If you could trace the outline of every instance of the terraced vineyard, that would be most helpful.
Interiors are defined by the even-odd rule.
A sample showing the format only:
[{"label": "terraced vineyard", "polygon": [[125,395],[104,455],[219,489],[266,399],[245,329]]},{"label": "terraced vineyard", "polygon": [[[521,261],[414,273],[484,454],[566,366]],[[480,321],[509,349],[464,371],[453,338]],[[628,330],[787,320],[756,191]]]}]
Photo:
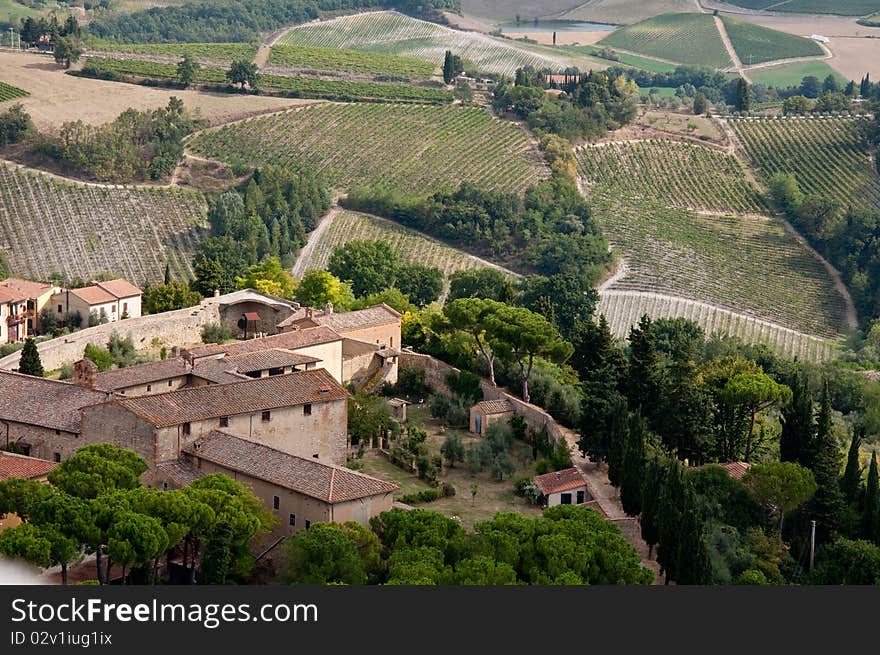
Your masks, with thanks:
[{"label": "terraced vineyard", "polygon": [[733,119],[730,123],[758,172],[766,183],[775,173],[790,173],[795,176],[803,192],[809,194],[819,194],[836,199],[845,206],[853,204],[880,207],[880,179],[870,160],[864,129],[867,125],[866,120],[849,118],[788,118],[784,119]]},{"label": "terraced vineyard", "polygon": [[277,164],[295,167],[304,163],[324,174],[335,187],[342,188],[365,185],[425,194],[458,186],[461,181],[470,181],[492,188],[519,191],[548,175],[547,169],[525,132],[515,124],[494,118],[482,108],[445,105],[360,104],[316,104],[232,124],[203,132],[189,143],[189,148],[198,155],[227,162],[241,162],[253,165]]},{"label": "terraced vineyard", "polygon": [[748,316],[736,313],[704,303],[673,296],[643,292],[610,290],[602,292],[596,313],[605,315],[614,335],[620,338],[627,336],[632,325],[637,324],[643,314],[647,314],[653,319],[682,317],[694,321],[702,327],[707,335],[735,336],[749,343],[763,343],[785,355],[807,361],[824,361],[833,358],[837,346],[834,341],[808,335]]},{"label": "terraced vineyard", "polygon": [[442,65],[445,51],[449,49],[481,70],[513,76],[517,68],[530,65],[538,69],[548,68],[559,71],[569,66],[577,66],[583,69],[607,68],[607,62],[575,53],[568,53],[546,46],[536,46],[488,36],[484,34],[456,30],[389,11],[344,16],[329,21],[313,22],[294,27],[278,40],[278,44],[340,48],[394,54],[426,61],[436,68]]},{"label": "terraced vineyard", "polygon": [[485,264],[476,258],[387,220],[364,214],[346,211],[340,211],[325,219],[333,221],[320,233],[319,238],[304,252],[305,256],[298,260],[294,270],[295,274],[299,276],[311,269],[326,269],[334,247],[354,240],[385,240],[397,254],[400,260],[405,263],[417,263],[439,268],[447,278],[456,271],[485,267]]},{"label": "terraced vineyard", "polygon": [[386,83],[366,82],[345,79],[333,80],[296,76],[284,76],[264,73],[260,75],[260,82],[262,86],[300,94],[305,97],[336,99],[344,100],[353,99],[376,99],[394,101],[439,102],[437,103],[450,102],[454,99],[452,92],[439,88]]},{"label": "terraced vineyard", "polygon": [[651,200],[620,202],[613,188],[595,189],[589,194],[597,217],[610,241],[627,262],[628,273],[612,285],[613,290],[644,291],[686,298],[757,318],[820,337],[835,338],[842,332],[845,319],[845,306],[824,267],[787,233],[782,225],[769,217],[704,214],[670,207]]},{"label": "terraced vineyard", "polygon": [[674,13],[661,15],[624,28],[614,32],[599,42],[600,44],[685,64],[708,66],[721,69],[730,67],[732,63],[715,24],[713,17],[709,14],[687,13]]},{"label": "terraced vineyard", "polygon": [[179,43],[157,44],[119,44],[108,42],[99,42],[89,49],[98,52],[114,52],[158,56],[181,57],[188,54],[196,60],[213,61],[252,60],[257,52],[257,46],[249,43]]},{"label": "terraced vineyard", "polygon": [[758,190],[746,176],[738,159],[722,151],[694,144],[665,140],[647,140],[631,142],[612,142],[581,148],[576,152],[586,184],[612,188],[619,193],[635,198],[652,198],[673,206],[724,212],[759,212],[767,208]]},{"label": "terraced vineyard", "polygon": [[15,99],[29,96],[30,94],[26,91],[0,81],[0,102],[3,102]]},{"label": "terraced vineyard", "polygon": [[[87,67],[103,72],[124,74],[148,77],[177,78],[177,64],[135,59],[121,59],[89,56],[87,60]],[[226,69],[207,67],[202,66],[197,72],[195,80],[201,82],[222,83],[227,81],[226,74]]]},{"label": "terraced vineyard", "polygon": [[272,66],[303,68],[324,71],[341,71],[412,77],[430,77],[434,72],[436,67],[431,63],[417,59],[386,54],[334,48],[307,46],[278,45],[272,47],[268,63]]},{"label": "terraced vineyard", "polygon": [[175,277],[192,278],[191,261],[195,245],[205,234],[205,202],[201,195],[186,190],[151,187],[107,187],[69,182],[9,165],[0,162],[0,250],[5,251],[14,275],[32,279],[45,279],[52,271],[89,278],[103,272],[122,276],[137,284],[160,281],[167,260]]},{"label": "terraced vineyard", "polygon": [[721,17],[733,47],[744,66],[783,59],[817,56],[821,56],[825,53],[818,43],[810,39],[785,33],[727,17]]}]

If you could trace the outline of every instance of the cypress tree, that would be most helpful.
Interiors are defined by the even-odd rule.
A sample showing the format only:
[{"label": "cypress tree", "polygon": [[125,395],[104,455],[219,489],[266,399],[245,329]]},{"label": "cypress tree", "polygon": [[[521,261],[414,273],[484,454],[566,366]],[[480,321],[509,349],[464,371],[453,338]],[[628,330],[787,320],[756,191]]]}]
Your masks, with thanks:
[{"label": "cypress tree", "polygon": [[861,484],[862,470],[859,460],[859,451],[862,440],[862,436],[860,429],[856,429],[853,434],[848,454],[847,461],[843,476],[840,483],[842,492],[845,500],[848,504],[855,507],[858,506],[859,498],[861,491]]},{"label": "cypress tree", "polygon": [[805,374],[801,371],[795,374],[789,385],[792,391],[792,400],[782,409],[781,416],[782,429],[780,437],[780,460],[793,462],[809,468],[812,464],[812,457],[814,432],[813,403]]},{"label": "cypress tree", "polygon": [[443,69],[443,76],[445,84],[450,84],[453,80],[455,75],[454,70],[454,62],[452,52],[448,49],[445,54]]},{"label": "cypress tree", "polygon": [[678,548],[675,579],[679,584],[702,585],[710,584],[712,580],[712,566],[706,541],[705,521],[697,504],[697,497],[692,484],[689,480],[685,479],[681,501],[681,513],[682,517]]},{"label": "cypress tree", "polygon": [[865,503],[862,520],[862,533],[865,539],[872,541],[876,544],[880,546],[880,477],[878,477],[878,470],[876,453],[873,453],[866,486],[865,495]]},{"label": "cypress tree", "polygon": [[645,469],[645,474],[642,485],[642,506],[640,520],[641,535],[643,539],[649,546],[649,557],[651,557],[653,548],[658,543],[660,497],[664,482],[665,463],[659,455],[648,458]]},{"label": "cypress tree", "polygon": [[861,97],[866,98],[870,95],[870,89],[871,85],[869,76],[867,73],[861,81],[860,86],[860,93]]},{"label": "cypress tree", "polygon": [[625,398],[618,396],[614,401],[610,409],[608,424],[608,474],[609,480],[613,486],[620,486],[621,482],[623,465],[624,445],[627,437],[629,416]]},{"label": "cypress tree", "polygon": [[171,280],[170,264],[166,262],[166,264],[164,272],[164,284],[166,285],[170,284]]},{"label": "cypress tree", "polygon": [[644,476],[646,463],[646,423],[640,413],[636,412],[629,417],[628,428],[624,443],[621,472],[620,496],[623,508],[626,513],[632,516],[638,515],[642,508],[642,481]]},{"label": "cypress tree", "polygon": [[674,458],[668,458],[663,477],[664,481],[660,495],[657,520],[658,530],[658,555],[657,559],[666,575],[666,584],[671,579],[677,579],[678,573],[678,567],[679,543],[683,518],[682,511],[682,499],[684,495],[684,471],[682,465]]},{"label": "cypress tree", "polygon": [[20,358],[18,371],[21,373],[38,377],[43,377],[44,371],[36,344],[33,338],[28,338],[25,342]]},{"label": "cypress tree", "polygon": [[827,380],[824,385],[817,421],[814,462],[812,468],[818,488],[810,504],[810,516],[817,521],[817,535],[821,535],[822,541],[830,541],[837,531],[840,524],[844,507],[844,501],[839,482],[841,463],[841,455],[832,431],[831,406]]},{"label": "cypress tree", "polygon": [[661,390],[661,381],[660,360],[654,337],[651,320],[647,315],[643,315],[638,325],[632,327],[629,337],[630,347],[629,367],[627,371],[626,388],[631,410],[640,410],[647,420],[652,429],[656,429],[655,423],[658,412],[658,402]]}]

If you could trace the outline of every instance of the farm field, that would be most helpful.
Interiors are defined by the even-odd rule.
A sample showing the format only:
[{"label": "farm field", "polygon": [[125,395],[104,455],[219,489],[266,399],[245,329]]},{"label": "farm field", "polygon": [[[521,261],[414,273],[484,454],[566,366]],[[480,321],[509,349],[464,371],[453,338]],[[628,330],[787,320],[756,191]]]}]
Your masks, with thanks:
[{"label": "farm field", "polygon": [[570,66],[577,66],[583,69],[608,67],[603,60],[546,46],[530,45],[506,39],[496,38],[481,33],[456,30],[389,11],[344,16],[332,20],[309,23],[294,27],[279,39],[278,45],[295,45],[350,49],[391,54],[423,60],[436,67],[442,66],[445,51],[450,50],[481,70],[512,76],[519,67],[530,65],[538,69],[548,68],[559,71]]},{"label": "farm field", "polygon": [[27,97],[30,94],[26,91],[0,81],[0,102],[3,102],[19,98]]},{"label": "farm field", "polygon": [[725,16],[722,20],[734,49],[745,67],[748,66],[775,60],[815,56],[820,57],[824,55],[824,51],[819,44],[810,39],[780,32]]},{"label": "farm field", "polygon": [[[414,86],[403,84],[391,84],[344,80],[326,80],[317,78],[263,74],[260,77],[261,86],[300,93],[308,97],[327,98],[362,98],[396,100],[415,100],[431,102],[450,102],[453,98],[452,93],[443,89]],[[127,59],[112,59],[90,56],[88,65],[101,71],[139,76],[172,79],[177,78],[177,65],[172,63]],[[196,81],[217,84],[228,84],[226,69],[221,68],[201,67],[196,74]]]},{"label": "farm field", "polygon": [[845,206],[855,203],[880,208],[880,177],[872,167],[863,129],[867,124],[866,120],[845,118],[793,118],[789,119],[740,120],[736,119],[729,121],[761,178],[766,182],[776,173],[792,173],[805,194],[818,194],[835,199]]},{"label": "farm field", "polygon": [[590,0],[582,1],[577,2],[574,8],[562,13],[556,17],[567,20],[586,20],[626,25],[631,24],[668,12],[677,12],[692,11],[696,9],[695,3],[691,0]]},{"label": "farm field", "polygon": [[401,262],[422,264],[440,269],[446,278],[457,271],[481,268],[487,266],[481,260],[385,219],[352,211],[338,211],[321,220],[330,222],[315,235],[319,237],[303,251],[294,268],[294,273],[299,277],[309,270],[327,268],[332,251],[335,246],[355,240],[381,240],[387,242],[397,254]]},{"label": "farm field", "polygon": [[175,277],[186,279],[192,278],[191,260],[195,245],[206,234],[204,197],[199,194],[184,190],[155,187],[112,187],[75,183],[0,162],[0,248],[6,252],[13,274],[30,279],[44,279],[54,271],[87,279],[103,272],[122,276],[137,284],[160,282],[167,260]]},{"label": "farm field", "polygon": [[612,290],[644,291],[694,300],[824,338],[836,338],[844,328],[845,304],[824,267],[784,229],[782,224],[768,217],[701,212],[669,207],[653,200],[619,202],[613,189],[592,188],[587,194],[608,239],[627,263],[627,274],[611,286]]},{"label": "farm field", "polygon": [[828,14],[848,16],[863,16],[880,11],[880,0],[785,0],[781,2],[777,0],[724,0],[731,4],[750,9],[767,9],[772,7],[773,12],[785,12],[809,14]]},{"label": "farm field", "polygon": [[837,346],[835,341],[805,334],[742,314],[736,313],[704,303],[673,296],[644,292],[610,290],[602,292],[596,311],[597,315],[604,314],[614,335],[619,338],[625,338],[629,333],[631,326],[638,323],[642,315],[647,314],[653,319],[682,317],[694,321],[701,326],[708,336],[716,335],[738,337],[747,343],[762,343],[789,357],[797,357],[803,361],[824,361],[833,357]]},{"label": "farm field", "polygon": [[89,47],[89,51],[126,53],[157,56],[182,57],[187,54],[199,61],[214,61],[251,60],[256,55],[257,49],[256,45],[245,43],[180,43],[158,44],[119,44],[100,41]]},{"label": "farm field", "polygon": [[633,198],[650,198],[678,207],[724,212],[760,212],[766,208],[760,192],[747,178],[738,159],[720,150],[683,142],[664,140],[647,140],[631,142],[612,142],[581,148],[577,151],[582,174],[587,184],[614,189],[617,193]]},{"label": "farm field", "polygon": [[378,103],[344,104],[326,103],[248,120],[204,132],[188,143],[191,151],[201,156],[230,163],[308,165],[324,175],[337,189],[365,185],[425,194],[458,186],[461,181],[471,181],[492,188],[519,191],[548,175],[548,171],[526,133],[518,125],[494,118],[482,108],[445,105],[413,105]]},{"label": "farm field", "polygon": [[[608,65],[622,65],[658,73],[674,71],[676,65],[636,55],[619,52],[615,52],[619,60],[616,62],[608,60]],[[572,46],[565,48],[573,51],[588,55],[595,55],[603,49],[602,47],[590,45],[591,46]]]},{"label": "farm field", "polygon": [[111,121],[128,108],[150,110],[166,106],[172,95],[180,98],[191,111],[196,111],[213,125],[272,110],[277,110],[311,102],[306,100],[263,96],[241,96],[222,93],[209,93],[192,90],[164,89],[66,75],[50,57],[34,54],[24,54],[0,51],[0,68],[4,82],[28,90],[31,95],[20,100],[40,130],[58,128],[63,122],[81,120],[88,124],[98,125]]},{"label": "farm field", "polygon": [[715,142],[724,142],[724,136],[714,120],[703,116],[695,116],[691,114],[668,111],[648,110],[636,119],[636,124],[642,126],[677,134]]},{"label": "farm field", "polygon": [[630,51],[639,54],[651,56],[685,64],[708,66],[721,69],[730,67],[732,63],[719,34],[713,18],[710,14],[683,13],[661,15],[624,28],[613,33],[601,41],[599,45],[605,45]]},{"label": "farm field", "polygon": [[843,87],[848,80],[829,66],[825,61],[812,61],[794,62],[777,66],[747,70],[747,74],[753,83],[779,87],[798,86],[805,76],[814,76],[823,81],[829,75],[833,75]]},{"label": "farm field", "polygon": [[435,66],[431,63],[417,59],[386,54],[343,49],[307,46],[277,45],[272,47],[268,63],[272,66],[302,68],[314,70],[340,71],[414,77],[429,77],[434,74]]}]

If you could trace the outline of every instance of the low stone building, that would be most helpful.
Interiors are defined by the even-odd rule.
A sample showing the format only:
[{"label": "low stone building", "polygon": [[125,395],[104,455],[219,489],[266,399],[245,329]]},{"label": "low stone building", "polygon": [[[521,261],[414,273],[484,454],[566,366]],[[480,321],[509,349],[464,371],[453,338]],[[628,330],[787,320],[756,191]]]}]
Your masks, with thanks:
[{"label": "low stone building", "polygon": [[511,402],[504,399],[498,400],[490,400],[478,402],[470,409],[469,431],[474,434],[483,435],[490,425],[497,421],[509,421],[514,415],[514,408]]},{"label": "low stone building", "polygon": [[80,314],[84,325],[88,324],[90,316],[94,316],[97,322],[114,322],[124,319],[140,317],[142,312],[141,290],[129,282],[121,278],[72,289],[62,289],[52,296],[51,307],[55,311],[59,321],[63,321],[68,314]]},{"label": "low stone building", "polygon": [[580,505],[592,500],[587,490],[586,480],[577,468],[573,467],[533,477],[534,481],[542,496],[542,502],[547,508],[562,504],[573,504]]},{"label": "low stone building", "polygon": [[[53,462],[17,454],[0,451],[0,482],[13,478],[19,478],[45,482],[48,475],[58,464]],[[0,532],[7,528],[19,525],[21,521],[17,514],[0,514]]]},{"label": "low stone building", "polygon": [[213,431],[205,437],[196,440],[186,446],[179,461],[158,465],[157,480],[159,488],[179,488],[204,475],[220,472],[247,485],[279,519],[276,536],[286,536],[307,528],[314,522],[336,522],[355,521],[367,526],[370,518],[391,509],[397,485],[338,466],[288,453],[235,436],[225,431]]},{"label": "low stone building", "polygon": [[72,455],[76,449],[85,444],[81,437],[81,409],[104,403],[113,395],[107,393],[63,382],[0,370],[0,441],[7,446],[14,445],[27,455],[47,460],[60,461]]},{"label": "low stone building", "polygon": [[189,444],[217,429],[226,429],[246,440],[259,442],[290,454],[336,463],[346,462],[348,392],[325,370],[314,370],[224,384],[182,389],[154,395],[118,398],[82,409],[81,442],[86,443],[108,442],[136,452],[146,459],[152,470],[144,478],[147,484],[152,484],[157,463],[176,460]]}]

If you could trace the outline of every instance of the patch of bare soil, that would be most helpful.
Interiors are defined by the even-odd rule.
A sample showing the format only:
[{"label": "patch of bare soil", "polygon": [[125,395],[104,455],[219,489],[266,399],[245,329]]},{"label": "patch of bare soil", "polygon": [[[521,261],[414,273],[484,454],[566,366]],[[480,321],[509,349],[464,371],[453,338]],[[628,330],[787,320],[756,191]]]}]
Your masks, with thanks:
[{"label": "patch of bare soil", "polygon": [[[556,33],[557,39],[555,45],[593,45],[613,32],[613,30],[607,31],[559,31]],[[543,45],[553,45],[553,33],[545,31],[518,33],[509,35],[515,38],[524,37],[534,40]]]},{"label": "patch of bare soil", "polygon": [[3,81],[28,91],[31,95],[20,101],[31,116],[39,129],[45,130],[59,127],[63,122],[79,120],[96,125],[111,121],[128,108],[143,110],[155,109],[166,105],[172,96],[180,98],[193,113],[206,119],[212,126],[259,114],[309,103],[314,101],[299,99],[201,92],[196,90],[164,89],[70,76],[49,57],[44,55],[8,52],[0,52],[0,75]]},{"label": "patch of bare soil", "polygon": [[205,193],[223,192],[243,181],[247,176],[236,177],[230,167],[220,162],[194,157],[190,155],[186,155],[175,172],[172,183],[178,186],[196,189]]}]

